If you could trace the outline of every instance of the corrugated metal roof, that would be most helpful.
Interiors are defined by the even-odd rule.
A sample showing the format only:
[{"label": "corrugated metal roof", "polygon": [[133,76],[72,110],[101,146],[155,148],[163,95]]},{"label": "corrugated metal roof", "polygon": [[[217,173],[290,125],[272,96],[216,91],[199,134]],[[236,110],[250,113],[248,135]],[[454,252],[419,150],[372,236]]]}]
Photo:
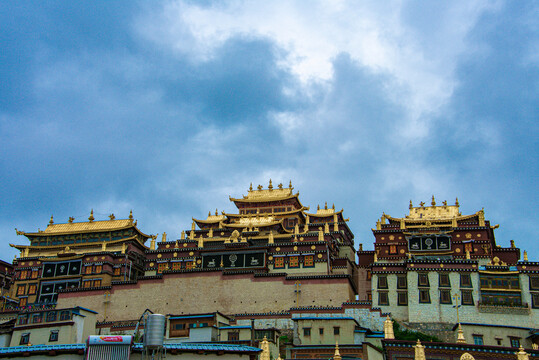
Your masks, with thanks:
[{"label": "corrugated metal roof", "polygon": [[9,354],[23,352],[51,351],[54,350],[85,350],[87,345],[83,343],[81,344],[70,344],[48,345],[40,345],[24,346],[4,347],[0,347],[0,354]]},{"label": "corrugated metal roof", "polygon": [[[177,344],[164,344],[164,347],[168,350],[176,349],[177,350],[191,350],[214,351],[239,352],[258,352],[262,351],[261,349],[254,347],[243,345],[226,344],[208,343],[181,343]],[[140,343],[136,343],[133,345],[133,349],[138,350],[142,350],[144,344]]]}]

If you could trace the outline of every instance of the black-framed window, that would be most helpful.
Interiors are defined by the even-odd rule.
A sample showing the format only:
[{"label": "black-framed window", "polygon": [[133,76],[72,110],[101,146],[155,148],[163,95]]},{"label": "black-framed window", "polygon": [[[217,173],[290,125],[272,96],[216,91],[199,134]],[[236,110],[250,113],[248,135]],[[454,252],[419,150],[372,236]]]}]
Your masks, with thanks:
[{"label": "black-framed window", "polygon": [[539,290],[539,276],[530,276],[529,279],[530,285],[530,289],[535,290]]},{"label": "black-framed window", "polygon": [[384,306],[388,306],[389,304],[389,299],[388,292],[379,292],[378,295],[378,305]]},{"label": "black-framed window", "polygon": [[484,344],[483,339],[483,335],[473,334],[473,337],[474,345],[482,345]]},{"label": "black-framed window", "polygon": [[451,298],[451,294],[449,289],[440,289],[440,304],[452,304]]},{"label": "black-framed window", "polygon": [[474,305],[472,290],[462,290],[461,293],[461,304],[464,305]]},{"label": "black-framed window", "polygon": [[407,292],[398,292],[397,294],[398,301],[398,305],[401,306],[406,306],[408,305],[408,301]]},{"label": "black-framed window", "polygon": [[303,328],[303,335],[307,337],[311,336],[311,328]]},{"label": "black-framed window", "polygon": [[407,279],[406,275],[397,275],[397,288],[400,289],[406,289],[407,287]]},{"label": "black-framed window", "polygon": [[449,275],[448,273],[440,273],[439,276],[439,287],[451,287]]},{"label": "black-framed window", "polygon": [[431,302],[430,297],[430,293],[429,289],[419,289],[419,303],[429,303]]},{"label": "black-framed window", "polygon": [[59,335],[59,331],[57,330],[52,330],[50,331],[49,342],[54,342],[58,341]]},{"label": "black-framed window", "polygon": [[20,343],[18,344],[23,345],[27,345],[29,343],[30,339],[30,333],[23,333],[22,335],[21,333]]},{"label": "black-framed window", "polygon": [[535,308],[539,308],[539,293],[531,293],[532,303],[532,307]]},{"label": "black-framed window", "polygon": [[428,274],[426,273],[418,273],[418,286],[424,286],[426,287],[430,286],[429,283]]},{"label": "black-framed window", "polygon": [[333,328],[334,332],[334,335],[340,335],[340,327],[335,327]]},{"label": "black-framed window", "polygon": [[509,337],[510,341],[511,347],[518,348],[520,347],[520,338],[514,337]]},{"label": "black-framed window", "polygon": [[61,311],[60,314],[60,321],[70,320],[71,318],[71,316],[70,311],[64,310],[66,311]]},{"label": "black-framed window", "polygon": [[47,313],[46,320],[48,322],[53,322],[57,320],[57,312],[55,311],[51,311]]},{"label": "black-framed window", "polygon": [[472,287],[471,277],[470,274],[461,274],[460,277],[460,286],[463,287]]},{"label": "black-framed window", "polygon": [[378,288],[381,289],[387,289],[388,287],[387,276],[385,275],[379,275],[378,278]]},{"label": "black-framed window", "polygon": [[319,335],[323,335],[324,333],[324,328],[319,328]]}]

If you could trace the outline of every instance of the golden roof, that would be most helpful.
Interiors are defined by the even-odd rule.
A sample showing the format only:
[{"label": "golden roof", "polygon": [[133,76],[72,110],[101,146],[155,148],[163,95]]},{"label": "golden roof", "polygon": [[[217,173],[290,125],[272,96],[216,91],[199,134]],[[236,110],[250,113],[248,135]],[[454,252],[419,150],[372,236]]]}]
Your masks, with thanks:
[{"label": "golden roof", "polygon": [[278,184],[278,188],[274,189],[270,178],[269,185],[267,189],[263,189],[262,185],[258,185],[257,189],[253,189],[252,184],[249,189],[247,195],[245,195],[240,199],[229,197],[231,201],[246,202],[259,202],[274,201],[283,200],[299,196],[299,192],[293,195],[293,189],[291,182],[288,188],[284,188],[282,184]]},{"label": "golden roof", "polygon": [[459,204],[457,198],[455,205],[447,205],[447,201],[444,201],[442,206],[436,206],[436,202],[433,195],[431,203],[431,206],[425,206],[425,202],[421,202],[419,207],[413,207],[411,201],[410,202],[409,213],[406,217],[406,219],[417,220],[439,220],[450,219],[461,216],[461,214],[459,211]]},{"label": "golden roof", "polygon": [[81,232],[106,231],[120,228],[124,228],[133,225],[132,220],[125,219],[123,220],[116,220],[98,221],[75,223],[71,223],[51,224],[47,226],[43,233],[52,234],[60,233]]}]

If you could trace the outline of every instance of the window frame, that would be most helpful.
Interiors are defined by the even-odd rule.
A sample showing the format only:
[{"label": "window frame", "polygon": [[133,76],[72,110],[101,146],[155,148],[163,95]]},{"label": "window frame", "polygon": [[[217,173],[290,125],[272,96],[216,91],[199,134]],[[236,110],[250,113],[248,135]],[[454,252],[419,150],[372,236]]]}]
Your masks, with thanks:
[{"label": "window frame", "polygon": [[21,336],[20,340],[19,345],[26,345],[30,343],[30,333],[22,333]]},{"label": "window frame", "polygon": [[[449,274],[447,273],[439,273],[439,287],[451,287],[451,283]],[[442,279],[447,279],[447,281],[443,281]]]},{"label": "window frame", "polygon": [[380,289],[388,289],[388,284],[387,275],[378,275],[377,282],[377,288]]},{"label": "window frame", "polygon": [[334,331],[333,332],[334,336],[340,335],[340,327],[336,326],[334,326],[333,329]]},{"label": "window frame", "polygon": [[[474,305],[473,292],[472,290],[461,290],[461,305],[473,306]],[[470,298],[469,302],[467,298],[465,300],[465,293],[468,297],[468,294]]]},{"label": "window frame", "polygon": [[[429,276],[428,278],[428,273],[418,273],[418,287],[430,287]],[[424,281],[421,280],[426,280]]]},{"label": "window frame", "polygon": [[300,267],[299,260],[299,256],[290,256],[288,260],[288,268],[298,268]]},{"label": "window frame", "polygon": [[[472,283],[471,276],[470,274],[462,274],[461,272],[460,277],[460,287],[465,288],[471,288],[473,287]],[[466,281],[463,279],[467,279]]]},{"label": "window frame", "polygon": [[50,333],[49,338],[49,342],[55,342],[59,341],[59,330],[51,330]]},{"label": "window frame", "polygon": [[303,336],[306,337],[310,337],[311,335],[311,328],[309,327],[303,327]]},{"label": "window frame", "polygon": [[483,335],[479,334],[472,334],[474,345],[484,345],[484,339]]},{"label": "window frame", "polygon": [[[407,276],[405,275],[397,275],[397,289],[407,289]],[[403,283],[403,284],[401,283],[402,281]]]},{"label": "window frame", "polygon": [[[389,306],[389,292],[387,291],[381,291],[383,292],[378,292],[378,305],[381,306]],[[382,301],[382,296],[383,294],[383,299],[386,301]]]},{"label": "window frame", "polygon": [[274,257],[274,268],[277,269],[284,269],[285,267],[284,257],[280,256],[278,257]]},{"label": "window frame", "polygon": [[[439,299],[440,303],[441,304],[448,305],[452,305],[452,301],[451,290],[449,289],[439,289],[440,295]],[[441,294],[446,294],[447,298],[448,299],[444,299],[444,296]]]},{"label": "window frame", "polygon": [[[408,292],[405,292],[401,291],[397,293],[397,305],[400,306],[408,306]],[[402,296],[404,299],[404,300],[401,298]]]},{"label": "window frame", "polygon": [[[418,289],[419,291],[419,303],[422,304],[431,304],[430,289]],[[422,296],[422,294],[426,294],[426,298],[425,296]]]}]

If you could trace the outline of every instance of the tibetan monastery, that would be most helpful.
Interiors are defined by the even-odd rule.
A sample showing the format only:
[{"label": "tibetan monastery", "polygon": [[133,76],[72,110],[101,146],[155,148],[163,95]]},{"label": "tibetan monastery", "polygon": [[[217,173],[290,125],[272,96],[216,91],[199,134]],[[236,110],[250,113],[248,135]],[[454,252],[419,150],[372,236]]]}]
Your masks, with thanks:
[{"label": "tibetan monastery", "polygon": [[[287,188],[280,184],[274,188],[270,180],[268,188],[250,188],[245,196],[230,199],[238,209],[237,213],[209,214],[206,219],[193,219],[191,230],[183,231],[180,239],[168,241],[164,233],[160,242],[138,230],[132,216],[125,220],[116,220],[112,214],[108,221],[96,221],[91,215],[88,222],[56,224],[52,220],[45,230],[33,233],[17,232],[30,240],[30,246],[14,246],[21,251],[21,257],[15,261],[16,277],[12,295],[21,305],[55,302],[62,308],[80,306],[98,311],[101,320],[114,321],[131,320],[149,308],[156,312],[182,314],[220,311],[226,314],[242,313],[278,312],[300,306],[340,306],[345,302],[354,301],[358,290],[353,236],[341,211],[326,205],[311,213],[308,207],[302,205],[291,184]],[[150,238],[150,247],[144,246]]]}]

